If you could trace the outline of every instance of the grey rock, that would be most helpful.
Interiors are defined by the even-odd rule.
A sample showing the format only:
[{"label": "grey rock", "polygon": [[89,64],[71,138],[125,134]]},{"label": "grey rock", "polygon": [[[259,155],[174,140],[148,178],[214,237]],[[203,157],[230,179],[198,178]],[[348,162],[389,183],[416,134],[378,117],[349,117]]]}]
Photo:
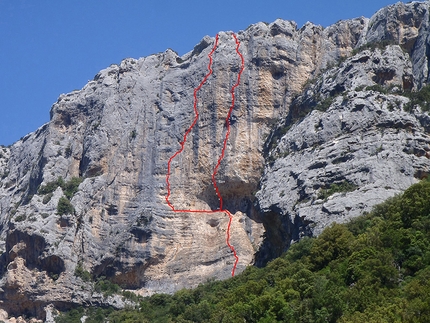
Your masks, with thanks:
[{"label": "grey rock", "polygon": [[[50,304],[61,310],[80,304],[109,304],[121,307],[95,293],[94,286],[75,274],[76,268],[88,271],[94,279],[104,276],[111,281],[142,295],[193,287],[209,278],[224,279],[230,276],[234,259],[225,241],[228,218],[224,213],[173,213],[166,203],[166,177],[168,160],[179,149],[184,133],[193,121],[193,93],[207,72],[208,58],[215,39],[207,36],[188,53],[180,57],[172,50],[138,59],[126,59],[101,71],[83,89],[62,95],[52,107],[50,122],[7,148],[0,147],[0,213],[1,281],[0,306],[13,316],[26,312],[42,318],[46,315],[43,308]],[[233,215],[231,242],[239,256],[238,273],[254,262],[259,263],[281,253],[291,241],[305,234],[316,234],[331,221],[343,221],[368,209],[374,204],[404,189],[428,171],[427,155],[429,116],[417,107],[412,114],[401,111],[407,100],[395,91],[419,88],[427,82],[428,3],[398,4],[384,9],[370,19],[362,18],[341,21],[326,28],[308,23],[299,29],[295,23],[278,19],[270,24],[258,23],[237,34],[245,64],[231,121],[232,126],[225,157],[216,177],[225,206]],[[218,209],[219,202],[212,185],[211,175],[220,155],[225,134],[225,120],[231,99],[230,88],[236,81],[240,61],[231,32],[221,32],[219,46],[214,53],[213,74],[198,93],[199,119],[180,155],[171,164],[171,202],[179,209]],[[57,205],[68,189],[58,186],[49,194],[42,194],[38,188],[56,181],[60,176],[66,182],[77,176],[83,180],[70,200],[74,213],[58,215]],[[345,179],[359,188],[346,194],[334,194],[326,200],[317,198],[323,187]],[[349,58],[354,49],[371,42],[380,42],[388,38],[393,44],[381,50],[363,51]],[[292,127],[280,141],[272,140],[280,128],[273,130],[278,122]],[[385,94],[356,87],[376,85],[394,86]],[[309,112],[324,100],[327,110]]]},{"label": "grey rock", "polygon": [[[413,88],[413,71],[410,56],[397,45],[390,45],[384,49],[364,50],[349,58],[338,66],[332,68],[322,74],[315,83],[308,85],[301,96],[296,98],[284,123],[274,134],[269,145],[268,160],[257,197],[260,209],[271,218],[274,212],[281,215],[283,226],[279,226],[277,235],[284,235],[284,249],[303,235],[317,235],[328,225],[334,222],[342,223],[371,210],[373,206],[400,192],[430,173],[430,159],[429,115],[418,106],[410,113],[403,110],[410,100],[401,94]],[[286,133],[277,140],[276,133]],[[266,227],[273,229],[266,219]]]}]

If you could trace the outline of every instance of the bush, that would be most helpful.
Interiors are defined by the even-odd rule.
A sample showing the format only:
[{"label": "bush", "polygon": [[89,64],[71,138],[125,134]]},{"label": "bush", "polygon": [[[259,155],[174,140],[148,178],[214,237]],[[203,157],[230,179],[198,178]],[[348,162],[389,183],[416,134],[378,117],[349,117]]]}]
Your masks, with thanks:
[{"label": "bush", "polygon": [[127,291],[123,291],[122,294],[124,299],[126,299],[134,302],[138,302],[144,299],[143,298],[143,297],[133,292]]},{"label": "bush", "polygon": [[57,207],[57,214],[60,215],[70,214],[74,214],[75,210],[73,206],[69,200],[63,196],[59,199]]},{"label": "bush", "polygon": [[410,112],[415,105],[419,105],[424,111],[430,111],[430,84],[423,87],[418,91],[417,92],[407,91],[403,93],[403,95],[409,98],[410,102],[404,106],[404,110]]},{"label": "bush", "polygon": [[82,183],[83,179],[78,177],[74,177],[69,180],[69,181],[65,183],[61,186],[67,198],[70,200],[78,190],[79,185]]},{"label": "bush", "polygon": [[25,214],[21,214],[21,215],[16,216],[14,220],[16,221],[14,222],[20,222],[25,221],[27,217],[26,216]]},{"label": "bush", "polygon": [[68,158],[71,156],[72,152],[72,150],[70,144],[69,144],[65,150],[65,157]]},{"label": "bush", "polygon": [[81,262],[79,262],[75,269],[74,275],[77,277],[80,277],[83,281],[88,282],[92,281],[92,277],[90,273],[86,270],[84,270],[84,269]]},{"label": "bush", "polygon": [[329,187],[325,189],[321,189],[321,190],[318,195],[318,199],[326,199],[330,196],[336,193],[344,193],[351,192],[357,189],[359,187],[358,186],[345,180],[345,181],[342,182],[338,184],[333,184],[329,185]]},{"label": "bush", "polygon": [[388,89],[379,84],[374,84],[376,85],[368,86],[366,88],[367,91],[372,91],[379,92],[385,94],[389,93],[388,92]]},{"label": "bush", "polygon": [[375,42],[371,42],[361,46],[355,49],[351,52],[352,57],[353,56],[365,50],[369,50],[373,51],[377,48],[381,50],[384,50],[387,46],[392,45],[393,45],[396,43],[392,40],[383,40],[381,41]]},{"label": "bush", "polygon": [[135,139],[137,137],[137,133],[136,130],[133,130],[130,134],[130,139]]},{"label": "bush", "polygon": [[58,323],[82,323],[81,318],[85,315],[85,311],[83,307],[78,307],[80,308],[70,310],[70,311],[61,314],[55,318],[55,322]]},{"label": "bush", "polygon": [[[79,185],[83,182],[83,178],[75,177],[71,178],[68,182],[65,182],[62,177],[59,177],[56,181],[50,182],[49,182],[45,185],[40,187],[38,191],[39,194],[43,195],[48,194],[48,195],[53,193],[58,187],[61,187],[66,197],[70,200],[78,190]],[[44,197],[44,201],[47,201],[45,204],[49,202],[49,197],[46,197],[46,200]]]},{"label": "bush", "polygon": [[60,177],[56,180],[58,181],[49,182],[45,185],[40,187],[38,191],[39,194],[43,195],[52,193],[60,186],[59,184],[59,180],[63,178]]},{"label": "bush", "polygon": [[42,203],[45,204],[49,203],[53,195],[53,193],[50,193],[46,194],[43,198]]},{"label": "bush", "polygon": [[108,280],[104,279],[98,280],[95,286],[95,290],[100,293],[101,292],[106,297],[115,294],[119,293],[121,291],[121,287],[118,285],[113,283]]}]

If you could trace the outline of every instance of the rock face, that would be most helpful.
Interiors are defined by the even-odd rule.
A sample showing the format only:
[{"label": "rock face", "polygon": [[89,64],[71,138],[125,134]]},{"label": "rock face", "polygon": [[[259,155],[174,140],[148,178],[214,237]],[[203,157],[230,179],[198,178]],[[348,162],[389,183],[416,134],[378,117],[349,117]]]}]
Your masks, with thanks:
[{"label": "rock face", "polygon": [[259,209],[263,215],[267,238],[258,253],[257,264],[262,264],[286,250],[291,242],[305,235],[319,234],[324,227],[333,222],[344,222],[371,209],[375,205],[400,192],[429,173],[429,116],[418,106],[413,107],[404,93],[420,89],[429,82],[427,50],[429,31],[428,3],[415,2],[407,5],[401,3],[381,9],[368,22],[353,51],[306,84],[301,94],[291,102],[288,116],[282,120],[266,142],[266,165],[257,196]]},{"label": "rock face", "polygon": [[[209,278],[223,279],[230,276],[234,257],[226,243],[227,217],[224,213],[174,213],[166,203],[166,180],[168,159],[179,149],[184,133],[194,120],[193,102],[195,89],[207,73],[208,57],[215,40],[206,36],[191,52],[181,57],[171,50],[144,58],[125,60],[102,71],[81,90],[61,96],[52,108],[50,122],[8,148],[0,148],[0,225],[2,308],[10,314],[45,316],[44,308],[50,304],[61,310],[80,304],[109,304],[120,307],[120,301],[105,298],[94,290],[94,284],[84,281],[87,274],[93,279],[103,278],[144,295],[195,286]],[[236,101],[230,121],[232,126],[224,157],[216,178],[226,209],[232,213],[231,242],[239,255],[238,272],[254,262],[261,264],[284,251],[292,241],[304,234],[317,234],[332,221],[345,221],[409,186],[428,172],[429,116],[418,106],[405,113],[409,101],[400,92],[419,89],[428,82],[428,2],[387,6],[370,19],[362,18],[339,22],[326,28],[308,23],[299,29],[294,22],[278,20],[270,24],[258,23],[237,34],[246,67],[235,93]],[[231,102],[231,86],[235,83],[240,66],[232,33],[220,33],[218,46],[213,55],[213,73],[197,93],[199,118],[180,154],[171,164],[171,200],[178,209],[216,209],[218,201],[212,185],[211,175],[221,153],[227,113]],[[369,43],[383,45],[375,49]]]},{"label": "rock face", "polygon": [[[298,98],[292,103],[289,115],[279,131],[288,129],[285,134],[273,144],[257,196],[261,210],[269,217],[266,227],[273,231],[271,237],[284,236],[285,249],[292,240],[297,240],[301,235],[319,234],[323,228],[334,221],[340,223],[371,210],[373,206],[404,190],[418,180],[428,175],[430,167],[430,138],[428,134],[430,123],[429,115],[416,106],[411,112],[404,111],[410,100],[397,94],[412,87],[412,67],[408,55],[397,45],[391,45],[383,49],[365,50],[349,58],[339,66],[328,70]],[[281,214],[283,228],[271,227],[273,214]],[[263,257],[273,256],[270,251],[276,250],[269,246]]]}]

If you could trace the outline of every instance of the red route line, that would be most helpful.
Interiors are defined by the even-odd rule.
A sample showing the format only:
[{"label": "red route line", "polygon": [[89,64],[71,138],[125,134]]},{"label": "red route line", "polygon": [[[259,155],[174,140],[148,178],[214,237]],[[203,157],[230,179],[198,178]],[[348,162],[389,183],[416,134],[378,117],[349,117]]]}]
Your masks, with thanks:
[{"label": "red route line", "polygon": [[166,201],[168,205],[174,212],[183,213],[215,213],[222,212],[228,215],[229,219],[226,236],[226,242],[231,251],[233,252],[235,259],[232,271],[232,277],[234,275],[237,265],[239,259],[235,249],[230,243],[230,230],[233,217],[231,213],[227,209],[223,209],[223,200],[218,187],[215,177],[225,154],[228,138],[230,134],[230,119],[235,103],[235,89],[239,86],[241,75],[244,69],[244,59],[239,50],[240,43],[234,33],[233,35],[236,45],[236,51],[241,59],[241,67],[238,74],[237,81],[232,87],[231,90],[232,101],[226,119],[226,125],[227,129],[222,148],[221,154],[214,169],[212,176],[213,185],[220,202],[219,210],[178,210],[170,203],[169,198],[171,194],[169,178],[170,178],[172,160],[183,151],[187,137],[198,120],[199,114],[197,107],[197,93],[206,82],[208,78],[212,73],[212,66],[213,60],[212,56],[218,46],[219,36],[217,33],[216,40],[211,52],[208,55],[209,59],[208,68],[209,71],[197,88],[194,89],[194,109],[195,117],[192,124],[186,131],[183,139],[180,143],[181,148],[169,159],[168,163],[166,179],[167,189]]},{"label": "red route line", "polygon": [[220,210],[223,210],[223,200],[216,182],[215,177],[222,160],[224,157],[227,143],[230,132],[230,120],[231,114],[235,104],[235,96],[234,92],[236,88],[240,82],[240,78],[244,68],[244,59],[242,55],[239,51],[240,44],[235,34],[233,33],[234,38],[236,43],[236,53],[240,56],[241,60],[241,67],[238,74],[237,83],[232,86],[231,91],[232,101],[226,119],[227,130],[223,144],[222,151],[215,168],[212,177],[212,181],[216,191],[216,193],[220,201]]}]

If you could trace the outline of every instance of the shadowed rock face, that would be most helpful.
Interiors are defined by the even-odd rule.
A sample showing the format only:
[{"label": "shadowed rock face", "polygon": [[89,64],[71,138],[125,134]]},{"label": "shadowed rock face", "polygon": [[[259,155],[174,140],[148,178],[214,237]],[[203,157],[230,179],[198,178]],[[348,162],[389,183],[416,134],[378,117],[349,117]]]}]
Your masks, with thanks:
[{"label": "shadowed rock face", "polygon": [[[51,109],[51,121],[8,148],[0,148],[0,225],[3,244],[1,306],[13,314],[27,313],[43,316],[42,308],[51,303],[62,309],[77,304],[109,304],[120,307],[93,290],[93,285],[75,274],[77,268],[88,271],[94,279],[103,276],[113,282],[146,295],[156,292],[172,292],[181,288],[194,286],[211,278],[222,279],[230,277],[234,258],[225,241],[228,218],[224,213],[175,213],[165,204],[167,161],[179,148],[184,133],[193,121],[193,91],[207,73],[208,56],[215,39],[206,36],[191,52],[181,57],[171,50],[139,59],[127,59],[102,71],[81,90],[60,96]],[[285,250],[291,241],[305,234],[318,233],[328,223],[347,219],[407,187],[428,171],[426,155],[428,116],[418,109],[412,113],[402,112],[407,99],[393,93],[384,94],[358,87],[376,85],[397,87],[401,89],[419,88],[427,82],[428,5],[423,3],[387,7],[370,19],[360,18],[340,22],[325,29],[309,23],[298,29],[294,22],[278,20],[270,24],[258,23],[237,34],[245,64],[231,120],[232,127],[225,155],[216,178],[226,209],[232,213],[231,242],[239,256],[238,272],[256,261],[261,264]],[[225,134],[225,119],[231,103],[230,89],[236,80],[240,62],[231,33],[220,33],[219,45],[213,55],[213,73],[198,93],[199,120],[189,136],[182,152],[171,164],[171,201],[177,209],[216,209],[218,201],[211,182],[211,175],[220,155]],[[56,181],[60,176],[67,183],[76,176],[83,180],[69,201],[74,210],[62,215],[57,215],[57,205],[68,189],[65,185],[57,185],[50,193],[40,194],[39,187]],[[346,180],[357,187],[352,193],[331,195],[326,201],[317,198],[320,190]],[[334,68],[338,59],[351,55],[352,50],[368,43],[389,40],[392,46],[356,53]],[[313,110],[325,99],[326,111]]]}]

